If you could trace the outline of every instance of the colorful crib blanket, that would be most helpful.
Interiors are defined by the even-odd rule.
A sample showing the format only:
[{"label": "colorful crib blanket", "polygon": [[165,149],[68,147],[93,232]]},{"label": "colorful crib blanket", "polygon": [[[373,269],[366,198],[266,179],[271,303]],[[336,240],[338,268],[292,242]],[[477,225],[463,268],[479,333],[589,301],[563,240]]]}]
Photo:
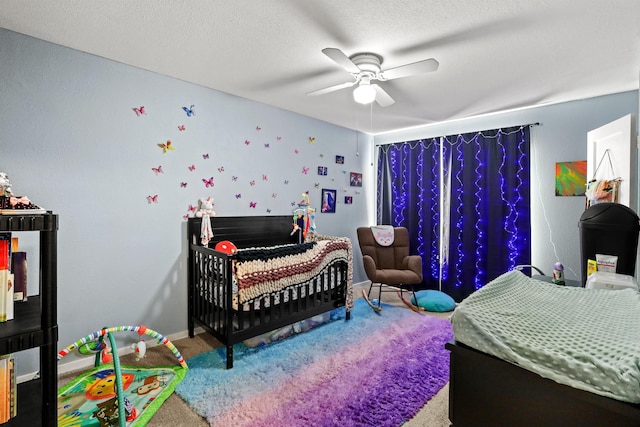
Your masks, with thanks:
[{"label": "colorful crib blanket", "polygon": [[[263,248],[252,248],[239,250],[236,255],[235,274],[238,286],[238,303],[244,303],[263,295],[282,290],[290,286],[303,283],[325,272],[328,266],[338,260],[343,260],[348,263],[347,285],[350,291],[352,282],[351,249],[351,241],[347,238],[326,238],[299,244],[285,245]],[[347,309],[353,305],[352,300],[347,302]]]}]

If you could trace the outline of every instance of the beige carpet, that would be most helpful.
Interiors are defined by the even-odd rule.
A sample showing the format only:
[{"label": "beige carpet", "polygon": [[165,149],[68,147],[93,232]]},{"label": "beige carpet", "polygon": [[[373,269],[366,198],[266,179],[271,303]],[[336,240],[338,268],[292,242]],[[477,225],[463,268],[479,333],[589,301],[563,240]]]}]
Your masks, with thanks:
[{"label": "beige carpet", "polygon": [[[181,398],[175,393],[165,401],[147,425],[151,427],[162,427],[166,426],[177,427],[205,427],[209,426],[206,420],[191,410]],[[413,418],[402,427],[450,427],[448,416],[448,384]],[[126,365],[151,366],[172,365],[177,363],[174,355],[165,346],[156,346],[148,349],[145,358],[136,362],[133,354],[128,355],[121,358],[121,364]],[[192,339],[187,338],[175,341],[174,344],[186,359],[220,346],[221,344],[207,334],[200,334]],[[382,298],[384,302],[405,307],[394,293],[385,293]],[[81,372],[74,372],[59,376],[59,387],[76,377]],[[451,313],[433,314],[441,317],[448,317]],[[360,296],[360,290],[356,289],[355,294]]]}]

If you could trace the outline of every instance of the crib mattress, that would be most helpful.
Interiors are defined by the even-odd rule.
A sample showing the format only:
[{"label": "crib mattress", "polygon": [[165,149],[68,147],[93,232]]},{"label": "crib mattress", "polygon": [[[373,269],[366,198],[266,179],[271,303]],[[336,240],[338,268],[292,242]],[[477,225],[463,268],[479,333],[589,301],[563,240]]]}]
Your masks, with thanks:
[{"label": "crib mattress", "polygon": [[456,341],[519,366],[562,384],[626,402],[640,403],[640,293],[630,289],[621,290],[589,289],[559,286],[532,279],[517,270],[502,275],[475,292],[458,305],[451,318]]}]

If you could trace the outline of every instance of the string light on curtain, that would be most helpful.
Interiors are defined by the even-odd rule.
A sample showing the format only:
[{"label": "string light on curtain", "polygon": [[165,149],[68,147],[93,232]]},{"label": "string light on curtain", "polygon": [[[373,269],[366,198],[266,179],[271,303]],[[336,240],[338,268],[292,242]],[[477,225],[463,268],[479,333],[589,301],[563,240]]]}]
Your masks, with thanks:
[{"label": "string light on curtain", "polygon": [[435,138],[426,143],[422,140],[379,146],[378,166],[379,191],[386,191],[392,194],[378,196],[379,203],[390,203],[389,207],[379,206],[380,222],[409,228],[412,248],[423,256],[423,270],[427,283],[441,285],[441,289],[459,301],[490,280],[520,264],[530,264],[530,198],[528,182],[529,164],[529,125],[518,127]]}]

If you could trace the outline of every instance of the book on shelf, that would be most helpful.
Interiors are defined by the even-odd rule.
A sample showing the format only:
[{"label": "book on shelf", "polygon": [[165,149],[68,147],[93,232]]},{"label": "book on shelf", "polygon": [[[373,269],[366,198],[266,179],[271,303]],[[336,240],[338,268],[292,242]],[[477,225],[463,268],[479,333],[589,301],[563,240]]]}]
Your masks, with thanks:
[{"label": "book on shelf", "polygon": [[14,360],[13,355],[8,355],[0,356],[0,423],[4,423],[8,421],[17,414],[17,388],[16,384]]},{"label": "book on shelf", "polygon": [[23,302],[27,301],[27,252],[13,252],[11,259],[11,266],[10,270],[14,276],[13,287],[14,291],[13,302]]}]

